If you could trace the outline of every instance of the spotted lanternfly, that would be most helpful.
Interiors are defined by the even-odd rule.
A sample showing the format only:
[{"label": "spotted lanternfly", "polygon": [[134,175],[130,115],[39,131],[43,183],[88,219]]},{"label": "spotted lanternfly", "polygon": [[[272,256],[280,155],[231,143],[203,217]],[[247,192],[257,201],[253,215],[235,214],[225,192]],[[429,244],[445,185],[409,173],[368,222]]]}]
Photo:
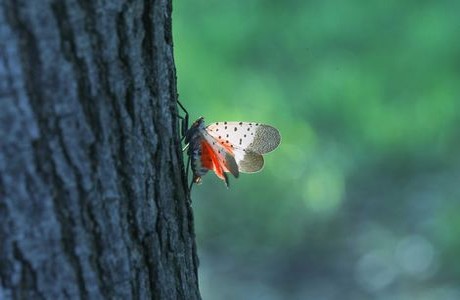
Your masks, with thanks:
[{"label": "spotted lanternfly", "polygon": [[237,179],[240,172],[245,173],[252,173],[260,171],[263,167],[264,163],[263,154],[273,151],[280,143],[281,138],[278,130],[272,126],[251,122],[218,122],[205,126],[204,118],[202,117],[193,123],[191,127],[185,131],[184,137],[188,155],[191,162],[193,177],[192,183],[201,184],[201,177],[206,174],[209,170],[213,170],[217,176],[223,180],[228,187],[229,183],[227,173],[231,173]]}]

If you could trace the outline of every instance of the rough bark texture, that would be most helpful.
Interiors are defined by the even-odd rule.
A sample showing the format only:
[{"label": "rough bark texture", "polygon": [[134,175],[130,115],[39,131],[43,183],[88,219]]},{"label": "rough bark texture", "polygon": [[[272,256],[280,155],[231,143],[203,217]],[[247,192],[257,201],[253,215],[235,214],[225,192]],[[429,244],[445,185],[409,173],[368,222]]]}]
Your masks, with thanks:
[{"label": "rough bark texture", "polygon": [[97,0],[1,0],[0,8],[0,299],[100,299],[199,299],[192,216],[187,193],[176,123],[176,86],[171,33],[171,0],[107,1]]}]

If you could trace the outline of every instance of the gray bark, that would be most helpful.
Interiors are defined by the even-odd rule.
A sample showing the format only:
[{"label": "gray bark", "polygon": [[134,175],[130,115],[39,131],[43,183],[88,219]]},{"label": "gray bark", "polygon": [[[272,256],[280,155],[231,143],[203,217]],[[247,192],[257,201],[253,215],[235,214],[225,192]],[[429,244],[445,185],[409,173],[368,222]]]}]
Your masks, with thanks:
[{"label": "gray bark", "polygon": [[97,0],[2,0],[0,4],[0,299],[199,299],[196,256],[191,208],[189,204],[178,135],[175,103],[177,96],[171,32],[171,0],[107,1]]}]

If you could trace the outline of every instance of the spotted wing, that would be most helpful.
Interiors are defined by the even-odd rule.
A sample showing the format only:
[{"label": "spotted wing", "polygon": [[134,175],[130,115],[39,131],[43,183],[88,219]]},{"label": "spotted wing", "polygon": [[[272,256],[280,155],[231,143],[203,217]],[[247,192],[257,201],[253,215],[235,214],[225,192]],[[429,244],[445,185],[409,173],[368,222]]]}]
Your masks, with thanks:
[{"label": "spotted wing", "polygon": [[207,132],[224,146],[233,150],[236,162],[241,172],[251,173],[259,171],[263,168],[264,162],[262,155],[272,151],[280,144],[281,137],[279,131],[275,128],[269,125],[262,124],[251,122],[219,122],[213,123],[206,127]]}]

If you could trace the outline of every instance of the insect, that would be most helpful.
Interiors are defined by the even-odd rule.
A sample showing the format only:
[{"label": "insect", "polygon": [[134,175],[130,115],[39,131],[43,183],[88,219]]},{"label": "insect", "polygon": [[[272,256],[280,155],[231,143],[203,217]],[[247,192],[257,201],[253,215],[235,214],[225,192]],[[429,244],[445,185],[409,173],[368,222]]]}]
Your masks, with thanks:
[{"label": "insect", "polygon": [[[231,173],[237,179],[240,173],[254,173],[259,171],[263,168],[264,160],[262,155],[272,151],[280,145],[281,137],[279,131],[272,126],[253,122],[218,122],[205,126],[204,118],[202,117],[195,121],[189,129],[183,131],[187,152],[189,159],[187,166],[187,174],[190,161],[193,177],[190,187],[194,184],[200,184],[203,176],[210,170],[213,170],[216,175],[225,182],[226,186],[230,186],[227,173]],[[180,103],[179,104],[186,113],[185,121],[187,121],[188,116],[186,111]]]}]

